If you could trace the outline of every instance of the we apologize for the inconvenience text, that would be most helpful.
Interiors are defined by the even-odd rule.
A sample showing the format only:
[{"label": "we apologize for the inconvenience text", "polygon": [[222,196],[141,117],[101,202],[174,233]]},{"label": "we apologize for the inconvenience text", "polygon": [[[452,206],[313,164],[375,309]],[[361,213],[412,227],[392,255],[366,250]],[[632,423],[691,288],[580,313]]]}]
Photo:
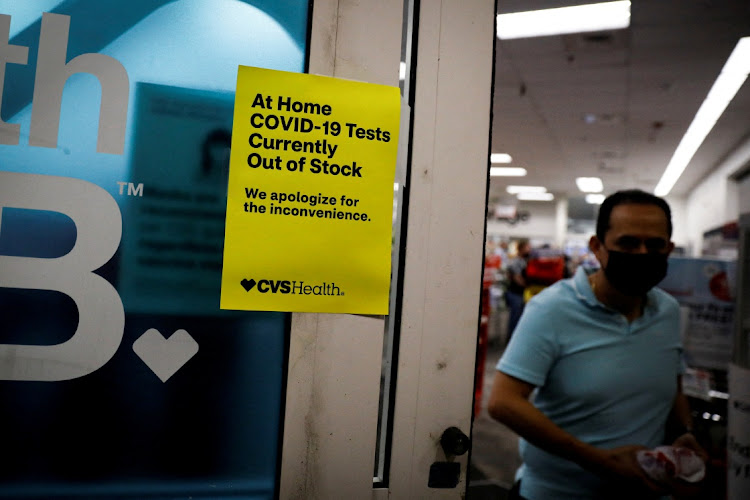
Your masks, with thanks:
[{"label": "we apologize for the inconvenience text", "polygon": [[[361,200],[341,195],[340,197],[334,196],[326,196],[320,193],[308,195],[299,191],[290,193],[280,192],[274,192],[268,193],[259,189],[245,188],[246,197],[249,201],[244,202],[244,211],[264,214],[327,219],[365,221],[370,221],[366,213],[354,211]],[[300,209],[299,205],[303,205]]]}]

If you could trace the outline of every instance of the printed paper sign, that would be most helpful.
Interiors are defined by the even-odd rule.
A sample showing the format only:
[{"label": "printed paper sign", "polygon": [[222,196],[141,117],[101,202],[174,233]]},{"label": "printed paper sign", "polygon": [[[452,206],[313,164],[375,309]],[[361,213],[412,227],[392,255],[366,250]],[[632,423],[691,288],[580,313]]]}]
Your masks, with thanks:
[{"label": "printed paper sign", "polygon": [[221,309],[374,314],[388,314],[391,257],[393,189],[398,139],[400,96],[399,88],[339,79],[240,66],[238,76],[231,149],[221,295]]},{"label": "printed paper sign", "polygon": [[134,191],[131,195],[120,197],[123,208],[123,241],[121,249],[118,289],[127,312],[140,313],[216,316],[223,313],[217,308],[221,277],[227,184],[234,98],[233,94],[138,82],[136,86],[132,153],[129,155],[131,183],[121,182],[123,194]]},{"label": "printed paper sign", "polygon": [[667,276],[658,286],[675,297],[682,307],[689,310],[683,340],[685,351],[685,359],[689,366],[722,370],[726,370],[731,359],[733,348],[733,324],[735,315],[736,277],[736,261],[711,258],[690,258],[674,257],[669,259],[669,268]]}]

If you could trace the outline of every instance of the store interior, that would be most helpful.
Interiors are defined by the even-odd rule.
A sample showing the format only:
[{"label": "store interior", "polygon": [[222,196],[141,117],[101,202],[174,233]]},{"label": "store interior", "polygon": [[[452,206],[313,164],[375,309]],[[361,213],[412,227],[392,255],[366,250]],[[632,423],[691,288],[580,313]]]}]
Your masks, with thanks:
[{"label": "store interior", "polygon": [[[517,26],[519,21],[502,15],[585,4],[581,1],[500,0],[498,10],[491,147],[492,159],[488,197],[485,272],[472,450],[469,498],[504,498],[519,464],[516,435],[487,415],[486,404],[495,366],[507,342],[507,306],[502,296],[507,285],[505,269],[520,239],[528,239],[533,249],[546,247],[564,256],[571,271],[580,265],[598,266],[587,248],[602,198],[618,190],[636,188],[662,196],[669,202],[673,213],[675,251],[663,287],[677,296],[684,312],[683,334],[689,370],[684,384],[697,422],[705,436],[716,471],[726,470],[727,372],[729,363],[736,358],[734,320],[740,284],[737,279],[737,262],[741,257],[742,214],[750,212],[750,84],[745,82],[750,66],[750,5],[745,1],[680,0],[612,2],[630,10],[625,25],[564,33],[522,34],[503,31],[506,25]],[[721,479],[715,488],[717,498],[724,498],[725,484]],[[708,280],[706,296],[699,296],[698,289]]]}]

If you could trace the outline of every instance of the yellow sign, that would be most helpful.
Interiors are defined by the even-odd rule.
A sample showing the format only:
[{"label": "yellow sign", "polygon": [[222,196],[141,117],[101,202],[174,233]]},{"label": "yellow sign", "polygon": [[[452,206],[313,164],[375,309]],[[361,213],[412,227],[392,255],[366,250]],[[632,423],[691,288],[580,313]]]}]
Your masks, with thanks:
[{"label": "yellow sign", "polygon": [[393,191],[399,127],[400,93],[398,88],[339,79],[241,66],[238,75],[229,174],[221,300],[221,309],[374,314],[388,314],[391,262]]}]

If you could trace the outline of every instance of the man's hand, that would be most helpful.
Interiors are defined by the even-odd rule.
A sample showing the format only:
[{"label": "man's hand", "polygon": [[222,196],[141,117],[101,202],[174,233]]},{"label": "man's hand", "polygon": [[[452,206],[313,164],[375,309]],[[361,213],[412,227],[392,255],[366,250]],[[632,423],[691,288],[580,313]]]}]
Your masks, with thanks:
[{"label": "man's hand", "polygon": [[607,450],[601,450],[597,453],[596,464],[589,464],[588,468],[612,483],[622,488],[618,493],[622,493],[623,498],[632,498],[645,497],[668,494],[670,491],[668,486],[659,484],[649,478],[638,462],[636,455],[638,451],[648,449],[644,446],[630,445]]},{"label": "man's hand", "polygon": [[[690,483],[680,479],[675,479],[671,481],[667,485],[674,498],[679,499],[697,499],[702,498],[706,484],[705,479],[695,483]],[[672,444],[672,446],[686,448],[692,450],[703,462],[706,467],[709,456],[702,446],[698,442],[692,433],[685,433],[677,438]]]},{"label": "man's hand", "polygon": [[707,462],[709,457],[707,452],[704,449],[698,442],[693,434],[688,432],[678,437],[672,444],[672,446],[677,447],[681,447],[689,449],[696,453],[701,460],[705,463]]}]

